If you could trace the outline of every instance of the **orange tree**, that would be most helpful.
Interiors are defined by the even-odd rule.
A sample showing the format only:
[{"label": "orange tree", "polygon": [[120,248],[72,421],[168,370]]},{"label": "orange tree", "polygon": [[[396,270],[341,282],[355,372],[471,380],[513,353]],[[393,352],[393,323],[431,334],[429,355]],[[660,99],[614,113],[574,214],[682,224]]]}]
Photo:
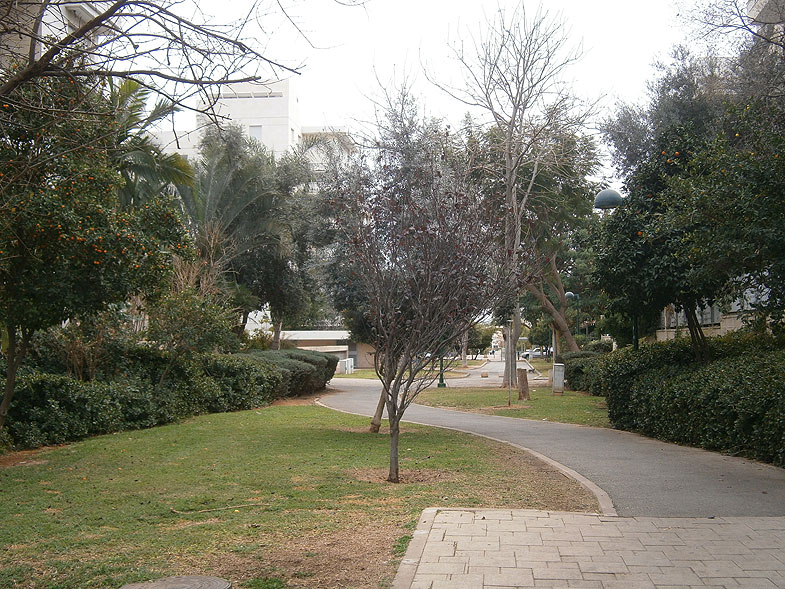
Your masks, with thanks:
[{"label": "orange tree", "polygon": [[[33,333],[71,318],[97,312],[138,292],[154,293],[170,271],[169,257],[176,251],[185,249],[184,230],[175,211],[164,199],[152,200],[147,206],[135,211],[121,211],[117,205],[116,188],[120,178],[109,156],[115,113],[97,89],[62,78],[43,78],[17,89],[18,99],[0,104],[0,177],[2,200],[0,204],[0,321],[7,337],[5,389],[0,407],[0,429],[4,423],[13,396],[18,368],[24,359]],[[39,110],[14,108],[18,101],[42,106]]]}]

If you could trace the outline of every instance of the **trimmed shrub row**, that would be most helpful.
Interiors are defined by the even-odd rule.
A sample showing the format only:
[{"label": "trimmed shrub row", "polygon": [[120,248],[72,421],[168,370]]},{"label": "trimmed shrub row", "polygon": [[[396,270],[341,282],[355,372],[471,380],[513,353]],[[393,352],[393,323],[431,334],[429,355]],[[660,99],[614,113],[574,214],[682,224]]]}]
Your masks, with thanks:
[{"label": "trimmed shrub row", "polygon": [[[785,467],[785,349],[758,356],[746,355],[699,365],[653,369],[636,377],[625,395],[610,394],[607,399],[612,424],[624,424],[626,428],[657,438],[734,454],[742,454]],[[620,403],[620,397],[624,397],[626,402]]]},{"label": "trimmed shrub row", "polygon": [[294,396],[312,394],[323,389],[335,373],[338,361],[337,356],[304,350],[291,349],[275,351],[252,351],[239,355],[255,362],[266,363],[275,367],[281,376],[281,380],[276,387],[276,397],[280,398]]},{"label": "trimmed shrub row", "polygon": [[114,378],[108,381],[84,382],[62,374],[36,373],[20,375],[7,420],[7,431],[15,448],[30,448],[73,441],[89,436],[124,430],[152,427],[195,415],[248,409],[265,405],[280,397],[312,393],[324,388],[333,375],[338,359],[331,355],[295,350],[228,355],[206,355],[190,359],[170,358],[155,349],[136,347],[118,359],[112,370]]},{"label": "trimmed shrub row", "polygon": [[642,346],[638,352],[628,348],[596,357],[565,358],[565,376],[572,387],[606,397],[610,420],[614,427],[637,432],[661,439],[734,454],[742,454],[785,467],[785,350],[781,341],[769,336],[736,333],[709,340],[711,362],[699,365],[694,362],[689,340],[683,339]]}]

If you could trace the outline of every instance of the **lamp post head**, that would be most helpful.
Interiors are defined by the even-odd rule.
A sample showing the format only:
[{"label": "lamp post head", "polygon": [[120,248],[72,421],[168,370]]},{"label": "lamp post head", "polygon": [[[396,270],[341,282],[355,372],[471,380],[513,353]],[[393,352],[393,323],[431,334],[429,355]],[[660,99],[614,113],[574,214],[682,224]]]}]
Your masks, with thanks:
[{"label": "lamp post head", "polygon": [[623,199],[619,192],[613,189],[608,188],[599,192],[596,196],[593,205],[595,209],[602,209],[604,210],[617,208],[623,204]]},{"label": "lamp post head", "polygon": [[574,300],[572,299],[577,300],[579,299],[579,295],[570,291],[565,292],[565,296],[567,299]]}]

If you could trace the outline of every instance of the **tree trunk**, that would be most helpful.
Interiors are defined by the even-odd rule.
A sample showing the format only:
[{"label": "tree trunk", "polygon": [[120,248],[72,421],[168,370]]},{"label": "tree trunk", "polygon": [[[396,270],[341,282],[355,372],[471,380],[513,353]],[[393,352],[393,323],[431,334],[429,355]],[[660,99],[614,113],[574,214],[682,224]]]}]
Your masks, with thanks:
[{"label": "tree trunk", "polygon": [[399,420],[396,418],[390,418],[390,461],[388,481],[394,483],[399,483],[399,462],[398,457],[399,427]]},{"label": "tree trunk", "polygon": [[246,328],[250,313],[250,311],[243,310],[241,314],[241,320],[239,324],[234,327],[234,331],[237,336],[241,337],[244,332]]},{"label": "tree trunk", "polygon": [[528,283],[525,288],[535,296],[543,310],[551,317],[552,323],[557,333],[564,337],[567,347],[570,352],[575,352],[579,351],[579,346],[570,331],[569,326],[563,312],[556,308],[546,295],[543,289],[532,283]]},{"label": "tree trunk", "polygon": [[21,337],[21,341],[18,341],[16,327],[6,327],[6,331],[8,339],[7,364],[6,379],[2,402],[0,402],[0,431],[2,431],[6,421],[11,402],[13,398],[15,391],[16,378],[18,369],[25,357],[30,337],[30,333],[22,330]]},{"label": "tree trunk", "polygon": [[503,381],[501,387],[506,388],[511,387],[515,388],[518,386],[517,381],[517,343],[520,337],[521,329],[521,321],[520,308],[516,308],[512,313],[511,317],[512,321],[511,328],[504,328],[505,354],[506,358]]},{"label": "tree trunk", "polygon": [[467,369],[468,365],[468,342],[469,334],[468,330],[463,334],[461,342],[461,349],[462,367]]},{"label": "tree trunk", "polygon": [[281,350],[281,340],[282,322],[282,318],[280,319],[273,319],[274,329],[274,333],[273,340],[271,345],[274,350]]},{"label": "tree trunk", "polygon": [[370,425],[369,431],[372,433],[379,433],[381,425],[382,417],[386,402],[386,392],[383,387],[378,401],[376,409]]},{"label": "tree trunk", "polygon": [[709,358],[708,344],[697,316],[695,306],[691,305],[684,305],[685,313],[687,320],[693,351],[697,362],[708,362]]},{"label": "tree trunk", "polygon": [[518,400],[530,400],[530,393],[528,383],[528,373],[527,369],[523,368],[517,368],[518,386]]}]

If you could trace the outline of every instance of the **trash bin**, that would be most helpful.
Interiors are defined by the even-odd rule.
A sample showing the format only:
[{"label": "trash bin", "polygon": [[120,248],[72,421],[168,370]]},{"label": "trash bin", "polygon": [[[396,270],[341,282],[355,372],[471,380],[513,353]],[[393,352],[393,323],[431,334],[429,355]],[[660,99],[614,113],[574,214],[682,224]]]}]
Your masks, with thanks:
[{"label": "trash bin", "polygon": [[564,364],[557,363],[553,365],[552,387],[552,391],[554,395],[559,395],[563,394],[564,388]]}]

